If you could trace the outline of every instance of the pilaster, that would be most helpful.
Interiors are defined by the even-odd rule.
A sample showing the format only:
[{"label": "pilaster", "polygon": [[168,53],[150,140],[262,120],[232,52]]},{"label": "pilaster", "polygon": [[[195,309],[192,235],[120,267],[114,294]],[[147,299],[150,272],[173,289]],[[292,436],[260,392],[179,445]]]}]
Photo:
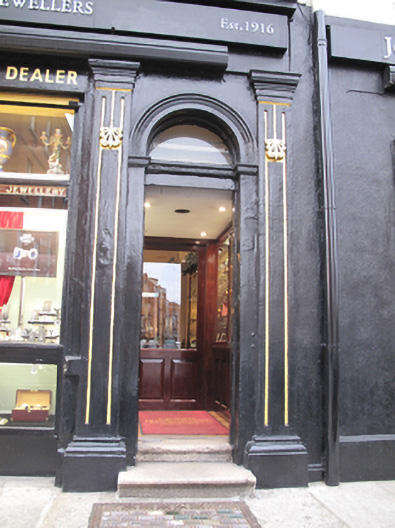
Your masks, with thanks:
[{"label": "pilaster", "polygon": [[139,64],[130,62],[93,59],[89,61],[92,77],[92,88],[87,99],[88,115],[91,127],[85,126],[85,132],[89,129],[91,150],[87,168],[87,181],[89,186],[88,223],[90,246],[86,253],[85,262],[87,280],[82,325],[84,336],[81,342],[79,373],[79,384],[75,436],[63,452],[63,488],[68,491],[99,491],[116,489],[118,471],[126,469],[126,447],[120,435],[120,413],[123,327],[124,265],[125,254],[123,244],[125,228],[126,186],[128,147],[125,134],[129,130],[130,108],[133,88]]},{"label": "pilaster", "polygon": [[258,289],[259,300],[258,321],[259,349],[257,353],[257,399],[255,421],[256,433],[246,449],[243,463],[256,474],[258,487],[305,486],[308,482],[308,472],[307,451],[293,431],[292,423],[290,379],[290,364],[292,360],[289,333],[290,326],[289,269],[288,182],[287,144],[288,116],[299,79],[299,74],[259,71],[252,70],[249,78],[257,101],[257,120],[259,159],[258,198],[258,238],[259,268]]}]

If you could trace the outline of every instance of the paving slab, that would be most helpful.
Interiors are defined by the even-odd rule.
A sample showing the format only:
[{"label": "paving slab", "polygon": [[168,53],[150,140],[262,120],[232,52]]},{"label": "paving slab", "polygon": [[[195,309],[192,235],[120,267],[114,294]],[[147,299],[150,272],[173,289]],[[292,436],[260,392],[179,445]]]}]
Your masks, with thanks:
[{"label": "paving slab", "polygon": [[[298,488],[267,490],[256,490],[253,497],[243,498],[263,528],[365,528],[395,528],[395,481],[385,482],[342,483],[339,487],[328,487],[321,483],[310,484],[309,488]],[[93,505],[97,503],[142,503],[142,498],[120,498],[117,493],[62,493],[60,489],[54,487],[54,478],[0,477],[0,528],[87,528]],[[166,498],[166,502],[180,502],[177,498],[172,499]],[[146,503],[159,501],[155,499],[144,499]],[[204,501],[212,500],[208,492]],[[202,499],[187,498],[200,503]],[[228,500],[241,500],[238,496]]]},{"label": "paving slab", "polygon": [[375,482],[360,482],[356,483],[344,483],[338,487],[334,487],[311,485],[309,489],[310,493],[326,507],[331,512],[343,521],[348,526],[358,528],[394,528],[395,524],[395,500],[393,490],[387,489],[392,487],[392,485]]},{"label": "paving slab", "polygon": [[385,489],[389,492],[395,495],[395,481],[380,481],[382,482],[377,482],[377,484]]},{"label": "paving slab", "polygon": [[[118,502],[118,499],[115,493],[60,493],[52,503],[51,507],[46,512],[39,526],[29,526],[29,528],[87,528],[94,503]],[[17,528],[15,525],[13,528]]]},{"label": "paving slab", "polygon": [[2,484],[0,498],[0,524],[1,528],[29,528],[38,527],[48,508],[51,506],[54,499],[61,492],[54,485],[54,479],[36,478],[16,479],[1,478]]},{"label": "paving slab", "polygon": [[349,528],[345,523],[312,496],[309,492],[309,488],[289,488],[285,489],[265,490],[256,490],[253,498],[247,498],[245,501],[263,528],[277,528],[281,527],[290,528]]}]

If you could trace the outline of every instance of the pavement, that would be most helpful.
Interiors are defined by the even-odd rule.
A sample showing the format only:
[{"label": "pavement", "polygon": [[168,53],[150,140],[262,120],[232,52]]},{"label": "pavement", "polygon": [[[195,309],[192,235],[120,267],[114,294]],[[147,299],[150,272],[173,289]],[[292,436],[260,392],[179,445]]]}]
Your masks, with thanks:
[{"label": "pavement", "polygon": [[[296,528],[308,527],[321,528],[395,528],[395,480],[375,482],[343,483],[337,487],[329,487],[322,483],[313,483],[307,488],[293,488],[270,490],[256,490],[251,498],[243,498],[263,528],[291,527]],[[93,493],[65,493],[55,487],[53,478],[29,477],[0,477],[0,528],[88,528],[89,518],[94,503],[125,503],[142,502],[141,498],[120,498],[117,492]],[[195,502],[203,502],[202,497]]]}]

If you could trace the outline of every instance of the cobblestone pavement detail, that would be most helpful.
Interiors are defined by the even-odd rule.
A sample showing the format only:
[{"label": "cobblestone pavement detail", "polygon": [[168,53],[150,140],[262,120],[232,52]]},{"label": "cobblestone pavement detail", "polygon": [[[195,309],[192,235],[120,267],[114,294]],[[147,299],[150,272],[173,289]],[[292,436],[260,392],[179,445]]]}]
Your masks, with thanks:
[{"label": "cobblestone pavement detail", "polygon": [[183,504],[179,505],[169,504],[94,504],[89,528],[135,528],[147,526],[154,528],[174,527],[213,528],[261,528],[247,506],[239,501],[231,503],[197,504]]}]

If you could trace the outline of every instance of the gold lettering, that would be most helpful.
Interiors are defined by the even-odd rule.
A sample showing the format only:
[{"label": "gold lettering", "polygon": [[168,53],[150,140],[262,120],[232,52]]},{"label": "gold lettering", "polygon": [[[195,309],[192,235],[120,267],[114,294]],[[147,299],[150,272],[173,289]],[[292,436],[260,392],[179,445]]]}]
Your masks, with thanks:
[{"label": "gold lettering", "polygon": [[66,72],[64,71],[66,70],[57,70],[56,73],[56,78],[55,82],[58,84],[64,84],[65,80],[64,80]]},{"label": "gold lettering", "polygon": [[43,82],[43,79],[41,71],[39,68],[36,68],[30,78],[30,82],[38,81]]},{"label": "gold lettering", "polygon": [[50,71],[48,68],[46,71],[45,78],[45,82],[48,83],[54,83],[54,80],[52,79],[50,79]]},{"label": "gold lettering", "polygon": [[69,70],[67,76],[67,84],[72,84],[77,85],[77,78],[78,76],[76,71],[73,71]]},{"label": "gold lettering", "polygon": [[9,80],[14,80],[17,78],[18,72],[17,68],[13,66],[8,66],[6,72],[6,79]]},{"label": "gold lettering", "polygon": [[20,70],[19,76],[19,80],[22,81],[27,82],[28,79],[27,78],[29,70],[29,68],[27,67],[21,67]]}]

